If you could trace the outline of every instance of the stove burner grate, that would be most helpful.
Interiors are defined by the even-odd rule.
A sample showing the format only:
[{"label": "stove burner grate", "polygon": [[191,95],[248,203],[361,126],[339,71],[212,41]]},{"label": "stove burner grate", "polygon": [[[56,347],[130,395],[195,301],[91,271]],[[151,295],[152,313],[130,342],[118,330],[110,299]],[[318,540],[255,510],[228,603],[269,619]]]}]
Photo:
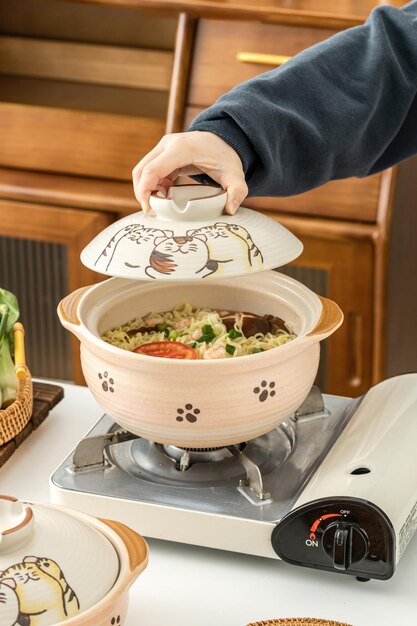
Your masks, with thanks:
[{"label": "stove burner grate", "polygon": [[171,459],[177,462],[181,471],[185,471],[192,465],[196,463],[204,463],[219,462],[225,459],[232,457],[232,453],[228,447],[195,448],[186,448],[164,444],[162,448],[165,454]]},{"label": "stove burner grate", "polygon": [[183,447],[179,447],[179,449],[190,452],[210,452],[218,450],[220,450],[224,447],[220,446],[219,447],[215,447],[201,448],[203,447],[198,448],[194,448],[186,447],[188,448]]},{"label": "stove burner grate", "polygon": [[[186,471],[180,471],[179,462],[165,451],[162,445],[143,439],[123,430],[110,416],[105,415],[55,472],[52,478],[53,487],[60,495],[60,501],[76,508],[88,505],[90,512],[98,516],[105,517],[109,500],[117,503],[116,508],[126,512],[125,523],[132,525],[137,505],[138,517],[150,515],[154,507],[163,506],[168,517],[171,510],[218,514],[232,519],[274,523],[286,515],[353,415],[360,400],[330,396],[322,397],[318,389],[313,388],[303,404],[293,417],[272,432],[242,444],[225,448],[233,455],[227,455],[222,447],[219,452],[227,457],[215,462],[209,460],[193,462]],[[217,454],[219,450],[199,449],[187,453],[210,455]],[[176,516],[172,528],[178,528]],[[184,449],[177,448],[179,455]]]},{"label": "stove burner grate", "polygon": [[108,461],[134,477],[157,484],[185,487],[202,487],[247,485],[251,480],[250,476],[257,481],[256,491],[263,492],[262,479],[282,464],[292,453],[296,440],[295,422],[290,419],[271,432],[242,444],[214,449],[189,450],[175,446],[159,444],[140,438],[110,446],[107,450]]}]

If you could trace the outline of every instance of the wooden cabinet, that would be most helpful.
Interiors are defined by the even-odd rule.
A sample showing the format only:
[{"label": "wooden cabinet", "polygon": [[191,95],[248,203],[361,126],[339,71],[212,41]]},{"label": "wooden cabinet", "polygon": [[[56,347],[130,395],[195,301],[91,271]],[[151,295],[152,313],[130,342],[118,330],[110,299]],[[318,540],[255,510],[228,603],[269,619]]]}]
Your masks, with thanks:
[{"label": "wooden cabinet", "polygon": [[0,103],[0,134],[2,138],[1,165],[6,166],[81,175],[120,179],[130,179],[132,169],[141,155],[150,151],[163,134],[165,125],[163,121],[136,116],[132,117],[110,114],[87,112],[12,103]]},{"label": "wooden cabinet", "polygon": [[87,243],[115,218],[111,213],[70,209],[51,205],[24,203],[8,200],[0,200],[0,222],[1,226],[0,243],[0,284],[18,296],[22,320],[26,329],[27,358],[29,366],[37,376],[50,376],[82,382],[83,378],[80,366],[78,341],[70,338],[59,322],[56,313],[57,302],[69,292],[80,286],[100,280],[100,276],[83,266],[79,261],[80,253]]},{"label": "wooden cabinet", "polygon": [[2,139],[0,166],[5,167],[129,181],[133,167],[159,140],[164,133],[167,103],[171,79],[176,19],[159,18],[136,10],[64,2],[60,0],[18,0],[12,3],[0,0],[0,132]]},{"label": "wooden cabinet", "polygon": [[[407,329],[408,342],[403,340],[399,331],[404,312],[417,307],[415,289],[403,289],[417,270],[417,256],[410,238],[404,235],[407,230],[417,227],[417,220],[413,199],[417,189],[417,160],[371,177],[336,181],[295,197],[281,198],[247,198],[245,205],[261,211],[285,225],[303,241],[305,247],[302,256],[288,267],[282,269],[316,291],[335,300],[345,313],[345,323],[328,341],[324,342],[318,382],[326,392],[356,397],[386,376],[417,370],[417,332],[411,322]],[[237,84],[284,62],[303,49],[335,34],[335,29],[253,22],[201,20],[195,25],[195,40],[184,98],[184,114],[179,127],[186,129],[196,115]],[[395,280],[401,273],[402,281]],[[396,178],[400,169],[399,184]],[[401,345],[401,351],[394,347]]]},{"label": "wooden cabinet", "polygon": [[28,362],[34,375],[83,381],[79,360],[78,342],[71,340],[57,320],[56,309],[59,299],[72,290],[102,278],[82,265],[79,258],[81,250],[99,232],[123,213],[138,210],[131,183],[131,172],[137,161],[151,149],[164,133],[172,69],[177,16],[156,15],[134,9],[50,0],[0,0],[0,279],[0,283],[18,294],[22,310],[21,318],[27,328]]},{"label": "wooden cabinet", "polygon": [[[283,268],[284,272],[289,273],[318,292],[336,301],[343,311],[345,318],[343,324],[333,336],[322,345],[323,351],[318,381],[322,389],[335,394],[356,396],[365,392],[376,379],[373,369],[372,354],[374,347],[374,273],[375,251],[371,235],[363,231],[354,224],[336,224],[328,220],[318,220],[312,226],[307,219],[278,216],[274,213],[269,213],[270,217],[277,219],[301,239],[304,245],[303,255],[287,268]],[[315,273],[322,275],[317,284],[308,284]]]},{"label": "wooden cabinet", "polygon": [[233,86],[280,65],[306,48],[326,39],[338,31],[334,30],[253,22],[203,20],[197,24],[192,69],[188,94],[188,103],[192,106],[203,107],[209,105],[226,92]]},{"label": "wooden cabinet", "polygon": [[[362,23],[377,0],[346,0],[342,3],[319,0],[303,0],[295,6],[285,0],[238,0],[232,5],[195,0],[73,0],[0,0],[0,283],[18,292],[22,301],[35,374],[82,380],[75,344],[70,348],[68,334],[60,328],[54,312],[58,299],[68,291],[101,278],[82,267],[78,255],[86,242],[113,220],[138,209],[130,181],[132,168],[157,142],[164,132],[183,131],[197,114],[233,86],[285,62],[296,53],[335,34],[338,30]],[[244,203],[280,221],[304,241],[304,255],[283,270],[317,291],[337,301],[345,313],[345,323],[323,347],[319,383],[326,392],[356,396],[387,375],[417,369],[417,330],[414,321],[417,308],[417,291],[414,284],[417,267],[413,233],[417,232],[417,214],[413,200],[417,190],[417,159],[369,178],[337,181],[293,198],[250,198]],[[392,0],[390,4],[401,6],[402,0]]]}]

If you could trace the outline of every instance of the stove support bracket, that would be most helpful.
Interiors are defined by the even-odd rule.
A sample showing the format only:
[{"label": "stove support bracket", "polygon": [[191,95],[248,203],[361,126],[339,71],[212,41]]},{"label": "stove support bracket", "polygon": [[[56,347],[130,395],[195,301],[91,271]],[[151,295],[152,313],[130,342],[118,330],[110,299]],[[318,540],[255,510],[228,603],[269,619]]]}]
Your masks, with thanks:
[{"label": "stove support bracket", "polygon": [[106,462],[104,451],[107,446],[135,439],[138,437],[126,431],[109,433],[85,438],[79,442],[74,452],[73,459],[73,470],[76,472],[94,469],[104,467]]},{"label": "stove support bracket", "polygon": [[270,493],[264,491],[264,488],[262,479],[262,475],[258,466],[242,452],[232,445],[229,449],[233,455],[244,468],[246,472],[246,479],[240,481],[240,487],[246,487],[260,500],[266,500],[270,498]]},{"label": "stove support bracket", "polygon": [[324,400],[322,394],[320,390],[317,386],[312,386],[312,387],[308,395],[304,401],[301,405],[296,411],[294,416],[296,420],[305,416],[313,415],[321,415],[325,410]]}]

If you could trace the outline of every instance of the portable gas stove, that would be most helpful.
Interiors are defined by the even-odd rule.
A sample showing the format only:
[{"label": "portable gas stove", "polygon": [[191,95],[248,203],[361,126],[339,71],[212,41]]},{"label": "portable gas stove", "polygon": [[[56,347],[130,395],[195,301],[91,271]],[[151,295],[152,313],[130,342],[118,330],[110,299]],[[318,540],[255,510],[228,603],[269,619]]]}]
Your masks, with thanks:
[{"label": "portable gas stove", "polygon": [[417,374],[409,374],[381,382],[358,400],[322,394],[315,386],[299,410],[278,428],[256,439],[220,449],[185,449],[151,442],[123,430],[106,414],[51,477],[52,500],[97,516],[118,519],[145,536],[285,560],[293,564],[354,575],[361,579],[387,579],[391,576],[417,525]]}]

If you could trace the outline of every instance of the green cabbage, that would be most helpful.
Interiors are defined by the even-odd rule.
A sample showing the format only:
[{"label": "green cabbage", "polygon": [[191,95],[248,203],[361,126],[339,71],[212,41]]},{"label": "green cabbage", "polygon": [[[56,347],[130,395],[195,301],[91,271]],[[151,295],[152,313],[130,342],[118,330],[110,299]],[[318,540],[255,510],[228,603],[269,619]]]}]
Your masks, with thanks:
[{"label": "green cabbage", "polygon": [[0,407],[5,408],[14,402],[16,398],[18,389],[18,381],[15,372],[14,364],[12,359],[13,335],[12,329],[14,324],[19,319],[19,308],[17,299],[11,292],[0,288]]}]

